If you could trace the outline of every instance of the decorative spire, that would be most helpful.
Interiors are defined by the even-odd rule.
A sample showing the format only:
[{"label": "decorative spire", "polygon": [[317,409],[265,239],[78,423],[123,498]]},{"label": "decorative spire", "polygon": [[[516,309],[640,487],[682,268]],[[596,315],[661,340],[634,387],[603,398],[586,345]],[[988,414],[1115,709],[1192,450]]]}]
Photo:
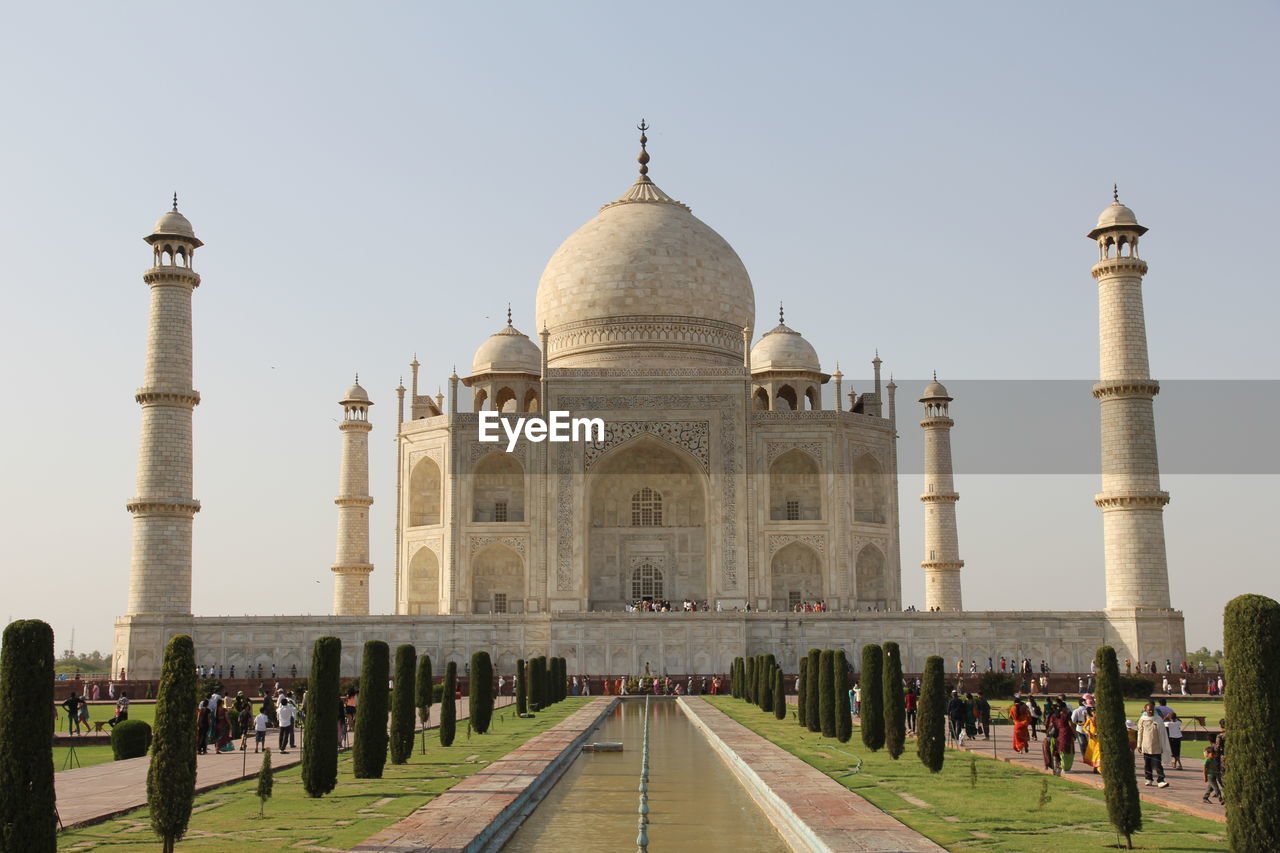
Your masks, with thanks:
[{"label": "decorative spire", "polygon": [[359,385],[359,376],[358,372],[359,371],[355,372],[355,384]]},{"label": "decorative spire", "polygon": [[937,379],[937,376],[936,369],[932,371],[933,379],[936,383]]},{"label": "decorative spire", "polygon": [[173,194],[172,211],[177,213],[178,209],[178,202],[177,193],[176,190]]},{"label": "decorative spire", "polygon": [[780,325],[785,325],[784,314],[783,303],[780,299],[779,308],[779,321]]},{"label": "decorative spire", "polygon": [[507,326],[512,328],[512,314],[511,303],[509,302],[507,306]]},{"label": "decorative spire", "polygon": [[877,347],[875,351],[875,356],[873,360],[873,364],[878,364],[883,363],[879,356]]},{"label": "decorative spire", "polygon": [[1113,183],[1113,202],[1119,204],[1118,193],[1118,184]]},{"label": "decorative spire", "polygon": [[640,140],[641,146],[641,150],[636,160],[640,163],[639,173],[643,178],[647,179],[648,167],[650,156],[647,152],[647,137],[645,133],[650,127],[643,118],[637,127],[641,132]]}]

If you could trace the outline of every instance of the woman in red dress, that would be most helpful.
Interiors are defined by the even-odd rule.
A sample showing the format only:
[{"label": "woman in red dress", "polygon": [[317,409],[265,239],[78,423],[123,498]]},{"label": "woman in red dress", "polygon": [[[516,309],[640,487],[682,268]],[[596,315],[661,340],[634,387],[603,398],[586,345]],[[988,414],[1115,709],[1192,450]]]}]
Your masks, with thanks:
[{"label": "woman in red dress", "polygon": [[1029,729],[1031,721],[1031,715],[1030,711],[1023,702],[1021,696],[1016,696],[1015,701],[1009,712],[1013,727],[1013,748],[1015,752],[1025,753],[1029,752]]}]

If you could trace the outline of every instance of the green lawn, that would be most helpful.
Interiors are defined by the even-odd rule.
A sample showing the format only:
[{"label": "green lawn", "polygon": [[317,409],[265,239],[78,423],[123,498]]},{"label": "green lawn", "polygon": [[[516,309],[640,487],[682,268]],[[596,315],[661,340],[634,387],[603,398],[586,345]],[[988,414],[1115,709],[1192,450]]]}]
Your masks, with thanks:
[{"label": "green lawn", "polygon": [[[112,761],[114,757],[110,745],[96,745],[92,746],[76,746],[76,757],[81,767],[87,767]],[[53,752],[53,764],[55,772],[61,772],[64,768],[73,770],[73,766],[65,765],[70,749],[66,747],[54,747]]]},{"label": "green lawn", "polygon": [[[873,754],[863,747],[857,727],[848,745],[801,729],[791,716],[782,722],[746,703],[729,697],[704,697],[726,714],[826,773],[905,824],[952,851],[1016,851],[1051,850],[1055,853],[1095,853],[1117,842],[1108,820],[1102,792],[1084,785],[965,752],[948,749],[943,771],[932,775],[916,757],[914,739],[908,739],[905,753],[895,762],[882,750]],[[1143,803],[1145,831],[1134,836],[1136,849],[1167,851],[1227,851],[1225,825]],[[841,776],[861,760],[861,768],[855,775]],[[977,773],[976,786],[971,785],[971,762]],[[1041,806],[1042,790],[1050,799]]]},{"label": "green lawn", "polygon": [[[516,719],[512,708],[496,711],[490,734],[466,738],[466,721],[459,721],[459,733],[452,748],[441,748],[434,730],[428,732],[426,756],[416,752],[408,764],[396,767],[388,763],[382,780],[353,778],[350,752],[343,753],[339,762],[339,781],[334,793],[320,799],[309,799],[301,787],[299,767],[284,770],[275,775],[274,795],[266,804],[264,817],[260,819],[255,780],[236,783],[197,796],[190,826],[178,849],[185,851],[343,851],[408,815],[462,779],[564,719],[594,697],[569,698],[531,719]],[[72,830],[59,835],[59,850],[154,853],[159,844],[150,830],[146,808],[99,825]]]}]

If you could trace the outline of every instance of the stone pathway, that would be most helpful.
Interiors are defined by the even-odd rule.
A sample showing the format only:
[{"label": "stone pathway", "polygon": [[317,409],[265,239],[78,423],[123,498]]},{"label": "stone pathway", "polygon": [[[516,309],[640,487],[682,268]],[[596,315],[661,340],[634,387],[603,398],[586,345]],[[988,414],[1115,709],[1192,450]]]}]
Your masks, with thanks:
[{"label": "stone pathway", "polygon": [[[147,804],[146,781],[150,758],[145,756],[140,758],[109,762],[89,767],[73,769],[54,773],[58,812],[64,828],[97,823]],[[238,749],[233,753],[198,755],[196,791],[201,792],[256,775],[262,758],[249,751],[246,758]],[[303,729],[298,734],[299,747],[283,755],[276,751],[278,736],[276,729],[268,732],[267,743],[272,749],[273,769],[280,770],[300,763]],[[458,720],[468,716],[468,699],[464,697],[458,701]],[[434,728],[439,722],[439,705],[433,705],[429,725]],[[513,701],[511,697],[499,697],[497,707],[504,707]]]},{"label": "stone pathway", "polygon": [[[1141,756],[1135,753],[1135,772],[1138,777],[1139,793],[1144,801],[1182,811],[1199,817],[1226,823],[1224,806],[1200,802],[1204,789],[1201,752],[1205,742],[1185,741],[1183,745],[1183,771],[1172,770],[1166,766],[1166,778],[1170,786],[1162,789],[1145,787]],[[1031,741],[1029,754],[1014,753],[1012,749],[1012,726],[992,726],[992,740],[966,741],[965,749],[1046,773],[1041,752],[1044,734],[1040,735],[1041,740]],[[1101,775],[1094,774],[1089,766],[1081,761],[1077,753],[1071,771],[1063,774],[1064,778],[1099,789],[1104,787]]]},{"label": "stone pathway", "polygon": [[366,840],[352,849],[361,853],[409,853],[413,851],[460,851],[476,849],[503,830],[514,815],[532,807],[578,753],[577,748],[617,699],[613,697],[598,697],[547,731],[535,736],[502,758],[468,776],[408,817]]},{"label": "stone pathway", "polygon": [[821,771],[738,723],[699,697],[685,697],[682,702],[704,729],[720,740],[734,756],[730,762],[736,773],[746,772],[754,775],[769,791],[775,807],[792,815],[801,827],[779,828],[797,833],[813,849],[853,853],[894,852],[909,853],[943,851],[941,847],[868,802]]}]

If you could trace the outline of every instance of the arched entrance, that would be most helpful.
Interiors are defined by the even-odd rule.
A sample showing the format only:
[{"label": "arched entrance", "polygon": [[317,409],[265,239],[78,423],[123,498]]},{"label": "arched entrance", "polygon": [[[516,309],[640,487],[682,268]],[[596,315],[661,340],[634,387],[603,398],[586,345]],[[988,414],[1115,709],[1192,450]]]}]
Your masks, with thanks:
[{"label": "arched entrance", "polygon": [[804,602],[815,602],[824,598],[824,589],[822,579],[822,564],[819,556],[815,550],[800,542],[793,542],[776,551],[770,563],[772,606],[774,610],[794,610],[796,604]]}]

